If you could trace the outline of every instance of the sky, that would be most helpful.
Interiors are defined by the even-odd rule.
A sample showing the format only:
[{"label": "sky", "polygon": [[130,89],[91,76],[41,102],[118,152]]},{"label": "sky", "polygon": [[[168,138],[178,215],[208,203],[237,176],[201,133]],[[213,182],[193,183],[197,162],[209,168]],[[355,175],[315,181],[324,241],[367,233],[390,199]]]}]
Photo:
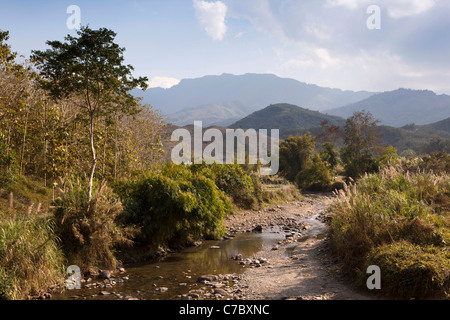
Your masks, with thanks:
[{"label": "sky", "polygon": [[67,34],[75,35],[74,19],[76,12],[68,9],[75,4],[79,9],[80,23],[95,29],[105,27],[117,33],[116,42],[127,49],[124,54],[127,63],[134,66],[134,76],[148,76],[151,87],[169,87],[177,84],[181,79],[223,74],[270,73],[308,83],[347,90],[387,91],[399,88],[428,89],[440,94],[450,94],[450,1],[446,0],[182,0],[140,0],[126,1],[110,0],[72,1],[58,0],[0,0],[0,30],[9,30],[11,49],[28,58],[32,50],[48,49],[45,42],[49,40],[63,40]]}]

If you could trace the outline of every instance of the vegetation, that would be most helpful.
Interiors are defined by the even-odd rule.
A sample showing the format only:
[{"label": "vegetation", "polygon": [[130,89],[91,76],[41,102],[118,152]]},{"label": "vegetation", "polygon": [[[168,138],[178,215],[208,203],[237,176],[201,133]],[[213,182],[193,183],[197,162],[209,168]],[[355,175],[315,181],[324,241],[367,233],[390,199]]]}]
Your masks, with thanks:
[{"label": "vegetation", "polygon": [[341,157],[345,170],[346,175],[355,179],[366,173],[376,172],[378,168],[375,158],[378,137],[377,120],[375,120],[371,114],[366,112],[356,112],[353,116],[348,119],[345,128],[344,141],[344,145],[341,151]]},{"label": "vegetation", "polygon": [[224,231],[222,220],[224,216],[229,213],[231,204],[225,194],[217,188],[213,180],[200,172],[184,165],[174,165],[169,163],[159,172],[153,173],[137,181],[133,181],[122,190],[122,194],[126,200],[122,220],[129,225],[135,225],[141,229],[137,239],[141,245],[150,245],[154,247],[163,246],[170,242],[175,242],[179,243],[191,239],[197,240],[210,234],[215,238],[222,236]]},{"label": "vegetation", "polygon": [[10,210],[0,210],[0,299],[25,299],[29,295],[39,296],[45,292],[45,289],[56,284],[63,275],[64,258],[59,248],[58,240],[54,232],[55,224],[51,217],[36,215],[32,211],[32,215],[22,214],[18,215]]},{"label": "vegetation", "polygon": [[332,244],[344,263],[346,272],[362,285],[366,278],[365,271],[369,265],[378,265],[381,269],[383,292],[397,298],[423,298],[438,294],[449,295],[450,273],[450,258],[449,254],[450,234],[450,177],[448,172],[434,173],[430,171],[406,171],[399,166],[395,167],[383,168],[379,173],[366,175],[353,184],[347,185],[338,194],[338,198],[332,206],[333,217],[331,227]]}]

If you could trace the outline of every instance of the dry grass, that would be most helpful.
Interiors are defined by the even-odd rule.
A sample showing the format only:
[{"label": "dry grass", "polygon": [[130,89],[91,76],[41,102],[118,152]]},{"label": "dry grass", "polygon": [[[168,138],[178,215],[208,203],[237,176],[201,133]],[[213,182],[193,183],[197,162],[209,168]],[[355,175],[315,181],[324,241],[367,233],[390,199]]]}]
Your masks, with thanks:
[{"label": "dry grass", "polygon": [[450,237],[450,175],[444,172],[437,174],[430,171],[418,171],[411,173],[395,167],[384,168],[379,174],[366,175],[355,183],[346,186],[337,193],[337,199],[330,208],[334,215],[331,227],[332,244],[343,261],[346,272],[361,284],[365,284],[366,275],[365,271],[368,265],[375,264],[380,265],[384,287],[382,292],[403,298],[426,297],[436,294],[449,295],[450,273],[449,253]]}]

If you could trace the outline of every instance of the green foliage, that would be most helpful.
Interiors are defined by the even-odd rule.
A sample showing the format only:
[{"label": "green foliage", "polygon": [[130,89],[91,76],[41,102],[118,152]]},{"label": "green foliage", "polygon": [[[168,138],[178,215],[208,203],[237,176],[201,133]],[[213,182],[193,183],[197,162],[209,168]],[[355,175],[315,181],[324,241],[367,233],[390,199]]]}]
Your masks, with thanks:
[{"label": "green foliage", "polygon": [[316,154],[312,161],[307,164],[306,168],[299,172],[296,177],[296,182],[299,187],[304,190],[315,191],[324,191],[330,189],[332,182],[332,176],[329,169],[328,165],[321,159],[319,154]]},{"label": "green foliage", "polygon": [[10,210],[8,211],[0,211],[0,299],[26,299],[27,295],[32,295],[37,296],[45,292],[51,286],[62,280],[63,274],[63,265],[64,259],[62,253],[59,248],[57,239],[54,232],[55,224],[51,217],[19,215],[19,214]]},{"label": "green foliage", "polygon": [[381,277],[383,285],[390,296],[407,299],[412,297],[420,299],[432,296],[444,296],[449,294],[450,280],[448,273],[450,269],[450,254],[436,247],[430,246],[425,247],[413,244],[407,241],[399,241],[389,245],[383,245],[374,249],[370,255],[370,259],[368,263],[379,266],[382,271]]},{"label": "green foliage", "polygon": [[344,146],[341,151],[341,159],[344,165],[347,176],[355,179],[366,173],[372,173],[378,171],[378,166],[375,160],[375,153],[377,145],[377,140],[378,130],[377,125],[378,121],[374,119],[370,113],[366,112],[355,112],[353,116],[348,119],[345,127]]},{"label": "green foliage", "polygon": [[328,167],[333,171],[335,169],[339,162],[339,152],[335,149],[333,144],[331,142],[327,142],[322,145],[322,149],[319,153],[320,157],[323,161],[327,163]]},{"label": "green foliage", "polygon": [[280,142],[280,148],[279,152],[280,162],[280,173],[290,181],[295,181],[297,174],[301,171],[306,168],[308,161],[311,160],[314,152],[315,144],[315,139],[308,133],[302,136],[293,136],[286,139]]},{"label": "green foliage", "polygon": [[234,164],[219,165],[214,164],[209,167],[212,173],[212,177],[217,187],[231,197],[233,201],[233,203],[240,207],[248,209],[255,207],[257,204],[258,197],[256,196],[252,178],[244,172],[240,165]]},{"label": "green foliage", "polygon": [[397,153],[397,149],[392,146],[389,146],[385,149],[384,149],[382,153],[377,157],[377,161],[378,165],[380,168],[392,165],[395,166],[399,164],[400,164],[400,158]]},{"label": "green foliage", "polygon": [[[360,280],[366,278],[365,269],[376,261],[382,270],[384,279],[389,279],[383,284],[384,293],[405,294],[409,297],[422,297],[440,291],[449,295],[448,286],[450,272],[448,261],[437,268],[444,258],[448,259],[448,253],[450,242],[450,176],[446,174],[436,174],[429,172],[418,172],[412,173],[392,167],[383,169],[380,173],[367,175],[351,185],[338,192],[338,198],[329,209],[334,213],[331,226],[331,235],[333,246],[342,259],[349,275]],[[422,278],[415,278],[420,275],[418,268],[424,272]],[[432,277],[437,281],[429,284]]]},{"label": "green foliage", "polygon": [[118,263],[113,251],[115,247],[123,245],[132,245],[131,238],[135,235],[135,230],[129,227],[123,227],[115,220],[123,211],[121,202],[118,198],[106,184],[102,184],[99,186],[91,200],[88,199],[86,186],[78,181],[74,183],[68,179],[59,190],[62,195],[54,202],[57,207],[54,216],[56,223],[56,232],[61,240],[64,252],[68,259],[70,264],[74,264],[85,270],[91,267],[96,267],[108,269],[115,269]]},{"label": "green foliage", "polygon": [[152,174],[126,187],[123,192],[126,196],[125,208],[122,218],[128,224],[132,224],[142,228],[137,240],[142,244],[148,244],[153,246],[164,245],[169,241],[175,239],[182,241],[189,238],[198,239],[202,237],[211,235],[217,239],[224,233],[223,216],[229,213],[231,204],[225,194],[219,190],[212,179],[208,177],[199,170],[194,170],[184,165],[174,165],[169,163],[160,172]]}]

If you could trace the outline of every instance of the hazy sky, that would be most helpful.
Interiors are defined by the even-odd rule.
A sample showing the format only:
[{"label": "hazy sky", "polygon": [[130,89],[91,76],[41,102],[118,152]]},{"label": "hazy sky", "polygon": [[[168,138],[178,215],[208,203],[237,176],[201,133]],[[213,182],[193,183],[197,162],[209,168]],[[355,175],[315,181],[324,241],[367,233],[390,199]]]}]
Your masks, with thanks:
[{"label": "hazy sky", "polygon": [[[399,88],[430,89],[440,93],[450,94],[450,1],[446,0],[223,0],[219,1],[187,0],[140,0],[130,1],[106,0],[100,1],[26,0],[0,1],[0,30],[10,30],[10,43],[13,50],[27,57],[32,49],[46,49],[45,40],[63,40],[64,35],[76,33],[68,28],[66,23],[71,14],[66,12],[69,5],[77,5],[81,11],[81,23],[92,28],[107,27],[118,33],[116,40],[122,47],[126,47],[125,55],[127,62],[134,66],[136,76],[148,76],[152,81],[152,86],[169,86],[184,78],[192,78],[213,74],[271,73],[309,83],[344,89],[377,91],[392,90]],[[367,20],[374,23],[379,20],[371,20],[374,11],[366,12],[374,4],[380,9],[380,29],[368,29]]]}]

